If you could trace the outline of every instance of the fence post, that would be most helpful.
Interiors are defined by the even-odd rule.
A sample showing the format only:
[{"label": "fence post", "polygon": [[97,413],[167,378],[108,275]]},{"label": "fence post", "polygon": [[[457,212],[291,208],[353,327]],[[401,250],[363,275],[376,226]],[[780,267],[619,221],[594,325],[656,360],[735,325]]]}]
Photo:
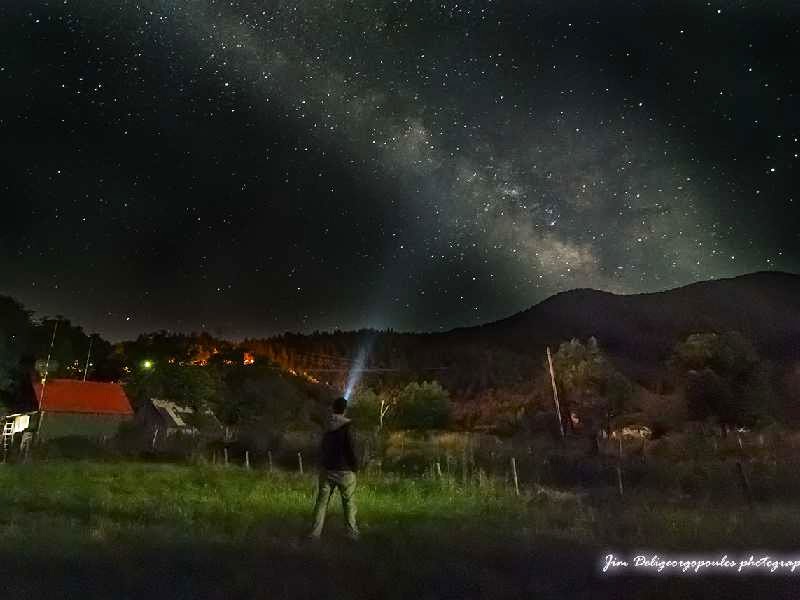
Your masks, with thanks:
[{"label": "fence post", "polygon": [[250,470],[250,457],[249,450],[246,450],[245,453],[245,465],[246,469]]},{"label": "fence post", "polygon": [[516,496],[520,496],[518,476],[515,457],[511,457],[511,467],[514,486],[515,494]]},{"label": "fence post", "polygon": [[303,472],[303,466],[302,453],[298,452],[297,454],[298,458],[299,472],[302,476]]},{"label": "fence post", "polygon": [[223,450],[224,458],[224,465],[227,467],[229,463],[228,454],[228,449],[226,446]]},{"label": "fence post", "polygon": [[442,471],[440,462],[437,460],[435,464],[436,472],[436,474],[439,480],[442,480],[443,476],[442,475]]},{"label": "fence post", "polygon": [[618,458],[616,467],[618,490],[620,497],[624,497],[624,491],[622,473],[622,439],[621,434],[618,439]]},{"label": "fence post", "polygon": [[268,464],[269,472],[273,472],[273,463],[272,452],[268,450]]},{"label": "fence post", "polygon": [[368,437],[365,441],[362,455],[361,464],[362,468],[366,469],[366,468],[369,463],[370,445],[370,441]]}]

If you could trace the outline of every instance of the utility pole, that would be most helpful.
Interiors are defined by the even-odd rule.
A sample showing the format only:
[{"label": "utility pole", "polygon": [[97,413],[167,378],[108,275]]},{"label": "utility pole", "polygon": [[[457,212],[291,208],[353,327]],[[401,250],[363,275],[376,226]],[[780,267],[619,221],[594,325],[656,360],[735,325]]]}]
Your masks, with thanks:
[{"label": "utility pole", "polygon": [[45,398],[46,386],[49,373],[49,367],[56,337],[59,322],[57,319],[54,325],[53,334],[51,340],[45,365],[44,373],[42,381],[42,391],[40,403],[42,406]]},{"label": "utility pole", "polygon": [[91,355],[94,337],[94,335],[90,336],[89,346],[83,377],[83,381],[85,382],[87,378],[88,370],[90,362]]},{"label": "utility pole", "polygon": [[39,433],[41,429],[41,425],[45,414],[44,405],[46,394],[46,388],[49,371],[49,366],[55,342],[59,322],[57,319],[54,325],[53,334],[51,340],[45,365],[45,370],[42,383],[41,397],[39,403],[39,417],[36,430],[36,434],[37,443],[39,440]]},{"label": "utility pole", "polygon": [[564,440],[565,434],[563,422],[561,414],[557,388],[555,379],[553,363],[550,349],[548,345],[547,350],[547,357],[553,393],[556,415],[558,422],[561,439]]}]

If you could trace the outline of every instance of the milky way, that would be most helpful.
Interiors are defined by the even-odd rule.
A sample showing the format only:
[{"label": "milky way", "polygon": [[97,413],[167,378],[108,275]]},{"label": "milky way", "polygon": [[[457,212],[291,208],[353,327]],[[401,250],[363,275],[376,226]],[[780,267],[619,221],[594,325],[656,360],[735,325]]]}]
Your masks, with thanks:
[{"label": "milky way", "polygon": [[800,123],[795,59],[800,53],[800,8],[796,2],[336,2],[6,2],[0,9],[5,32],[0,43],[0,136],[4,220],[0,224],[0,293],[11,294],[43,314],[63,314],[116,339],[152,329],[207,330],[230,337],[365,326],[434,330],[497,320],[567,288],[592,287],[627,293],[654,291],[705,279],[767,269],[797,270],[800,262],[799,212],[792,185],[798,162]]}]

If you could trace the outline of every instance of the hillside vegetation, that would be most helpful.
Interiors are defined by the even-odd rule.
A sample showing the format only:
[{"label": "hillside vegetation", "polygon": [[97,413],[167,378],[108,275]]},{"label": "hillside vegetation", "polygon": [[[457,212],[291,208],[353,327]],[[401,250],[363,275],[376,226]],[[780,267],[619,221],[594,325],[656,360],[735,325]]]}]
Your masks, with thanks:
[{"label": "hillside vegetation", "polygon": [[[260,422],[277,429],[314,427],[330,398],[342,391],[360,353],[367,354],[358,395],[392,405],[411,385],[438,385],[451,405],[444,420],[417,411],[417,422],[428,422],[433,427],[479,428],[505,434],[540,428],[553,404],[545,357],[547,346],[553,351],[565,422],[573,413],[584,429],[610,428],[612,418],[640,414],[652,426],[673,428],[690,419],[749,426],[777,421],[793,427],[800,422],[800,276],[770,271],[722,280],[703,282],[664,292],[626,296],[591,290],[575,290],[558,294],[528,310],[498,322],[436,334],[362,330],[280,335],[272,338],[237,342],[216,339],[206,334],[146,333],[133,340],[113,345],[62,318],[37,320],[19,304],[5,297],[0,306],[0,401],[8,410],[17,409],[26,376],[43,369],[53,332],[57,331],[50,363],[50,376],[124,381],[135,405],[157,395],[196,406],[211,406],[226,426],[250,427]],[[396,410],[393,427],[400,427],[410,412]],[[692,357],[687,349],[701,347]]]}]

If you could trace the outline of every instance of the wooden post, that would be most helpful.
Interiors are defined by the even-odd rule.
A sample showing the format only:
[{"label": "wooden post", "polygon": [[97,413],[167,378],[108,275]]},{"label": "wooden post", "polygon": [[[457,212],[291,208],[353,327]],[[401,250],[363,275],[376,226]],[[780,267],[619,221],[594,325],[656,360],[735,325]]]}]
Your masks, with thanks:
[{"label": "wooden post", "polygon": [[562,440],[564,440],[565,436],[564,426],[561,414],[560,407],[552,359],[550,348],[547,346],[547,356],[552,388],[556,413],[556,417],[558,421],[560,435]]},{"label": "wooden post", "polygon": [[622,439],[621,434],[618,439],[618,459],[616,467],[618,490],[620,497],[624,497],[624,491],[622,473]]},{"label": "wooden post", "polygon": [[516,496],[520,496],[518,476],[515,457],[511,457],[511,468],[514,486],[515,494]]},{"label": "wooden post", "polygon": [[443,476],[440,462],[437,460],[435,464],[436,474],[439,480],[442,480]]},{"label": "wooden post", "polygon": [[273,463],[272,452],[270,451],[268,451],[268,467],[270,472],[274,471],[273,470]]},{"label": "wooden post", "polygon": [[43,408],[45,405],[45,401],[47,389],[47,383],[49,375],[49,368],[59,323],[61,321],[55,320],[54,327],[49,349],[45,365],[45,371],[42,379],[41,394],[39,401],[39,405],[41,409],[39,419],[37,423],[36,437],[37,443],[41,443],[41,427],[45,412]]},{"label": "wooden post", "polygon": [[474,472],[476,467],[474,455],[475,451],[474,445],[471,433],[467,433],[468,438],[467,446],[468,458],[470,469],[470,473]]},{"label": "wooden post", "polygon": [[228,449],[226,446],[223,450],[224,458],[224,465],[227,467],[229,463],[228,453]]},{"label": "wooden post", "polygon": [[465,489],[467,485],[468,467],[467,462],[466,449],[462,454],[462,484]]},{"label": "wooden post", "polygon": [[[45,415],[45,411],[41,411],[39,417],[37,424],[37,427],[35,435],[35,440],[38,445],[42,444],[45,440],[42,433],[42,425]],[[44,394],[44,387],[42,392]]]},{"label": "wooden post", "polygon": [[303,466],[302,453],[298,452],[297,454],[298,458],[299,472],[302,476],[303,472]]},{"label": "wooden post", "polygon": [[90,337],[89,346],[83,376],[83,381],[86,382],[88,373],[88,370],[90,363],[92,349],[94,338],[93,333]]},{"label": "wooden post", "polygon": [[212,465],[216,465],[216,451],[214,450],[212,450]]},{"label": "wooden post", "polygon": [[250,457],[249,450],[246,450],[245,453],[245,465],[246,469],[250,470]]}]

